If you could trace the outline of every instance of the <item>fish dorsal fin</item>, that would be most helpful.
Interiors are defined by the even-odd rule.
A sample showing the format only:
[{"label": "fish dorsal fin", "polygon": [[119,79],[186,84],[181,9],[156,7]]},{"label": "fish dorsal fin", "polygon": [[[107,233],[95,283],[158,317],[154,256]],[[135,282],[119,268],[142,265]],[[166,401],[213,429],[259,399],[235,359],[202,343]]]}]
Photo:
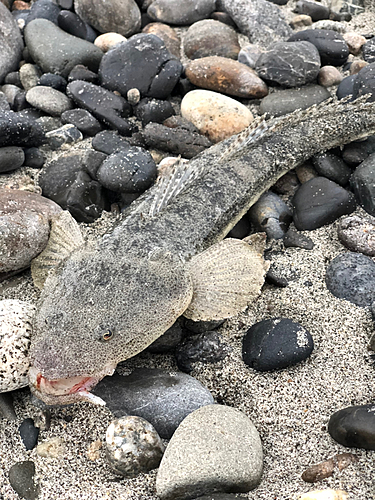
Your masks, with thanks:
[{"label": "fish dorsal fin", "polygon": [[157,190],[153,194],[153,199],[149,211],[149,215],[153,217],[169,204],[170,200],[174,198],[194,180],[199,177],[202,171],[202,168],[197,168],[197,166],[188,162],[183,162],[179,156],[177,161],[173,164],[169,173],[158,178],[157,185]]},{"label": "fish dorsal fin", "polygon": [[44,250],[35,258],[31,261],[31,272],[34,284],[37,288],[42,289],[49,273],[56,268],[59,263],[66,258],[77,248],[83,245],[84,241],[78,225],[76,221],[68,211],[63,211],[51,220],[51,226],[49,240]]},{"label": "fish dorsal fin", "polygon": [[193,286],[193,298],[183,316],[196,321],[221,320],[232,316],[244,310],[259,294],[265,278],[270,263],[264,261],[260,242],[262,238],[264,249],[265,236],[256,235],[255,245],[236,239],[226,239],[214,245],[205,251],[192,258],[187,265],[192,278]]}]

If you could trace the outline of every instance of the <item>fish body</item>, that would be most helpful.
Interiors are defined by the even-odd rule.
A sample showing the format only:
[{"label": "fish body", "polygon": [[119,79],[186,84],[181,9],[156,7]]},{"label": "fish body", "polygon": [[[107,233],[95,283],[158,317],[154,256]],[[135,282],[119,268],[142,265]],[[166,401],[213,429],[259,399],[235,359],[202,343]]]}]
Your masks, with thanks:
[{"label": "fish body", "polygon": [[[132,205],[119,224],[92,247],[80,246],[58,265],[55,271],[48,276],[36,311],[30,356],[31,364],[29,375],[31,390],[48,404],[63,403],[93,398],[88,391],[103,377],[112,373],[118,363],[143,350],[170,327],[180,315],[203,319],[230,315],[231,308],[225,305],[216,313],[212,290],[219,288],[215,276],[208,297],[210,313],[195,312],[191,305],[199,287],[199,276],[209,264],[200,264],[200,259],[218,245],[251,205],[283,175],[315,154],[375,133],[375,104],[361,101],[321,105],[306,112],[299,112],[277,121],[267,129],[263,123],[261,133],[246,133],[217,144],[190,161],[185,168],[195,173],[187,179],[183,189],[155,213],[155,197],[160,198],[160,185],[156,185]],[[257,260],[253,260],[257,271],[254,275],[259,290],[266,268]],[[243,242],[236,242],[233,247],[246,254]],[[227,254],[234,253],[229,241]],[[249,136],[256,139],[248,141]]]}]

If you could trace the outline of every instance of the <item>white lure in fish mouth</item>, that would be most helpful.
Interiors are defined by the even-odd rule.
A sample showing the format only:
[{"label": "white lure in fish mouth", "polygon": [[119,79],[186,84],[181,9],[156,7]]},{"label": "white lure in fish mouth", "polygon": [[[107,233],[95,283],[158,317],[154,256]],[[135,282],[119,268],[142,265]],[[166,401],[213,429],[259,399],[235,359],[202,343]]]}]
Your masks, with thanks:
[{"label": "white lure in fish mouth", "polygon": [[43,401],[48,405],[68,404],[80,401],[85,401],[100,405],[106,405],[106,403],[99,397],[89,392],[105,375],[111,375],[115,369],[105,371],[105,373],[95,377],[85,376],[80,376],[62,379],[50,380],[46,378],[34,367],[30,367],[29,372],[29,382],[31,391],[35,396]]}]

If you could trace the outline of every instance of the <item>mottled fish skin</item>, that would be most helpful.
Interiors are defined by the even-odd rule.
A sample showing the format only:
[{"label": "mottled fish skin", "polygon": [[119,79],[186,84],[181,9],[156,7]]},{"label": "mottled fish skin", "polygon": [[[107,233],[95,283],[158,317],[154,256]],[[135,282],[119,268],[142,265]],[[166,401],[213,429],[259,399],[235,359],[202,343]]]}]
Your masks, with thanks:
[{"label": "mottled fish skin", "polygon": [[[88,389],[107,373],[112,373],[116,364],[140,352],[169,328],[188,306],[192,295],[192,284],[184,265],[188,260],[222,239],[246,212],[253,203],[283,175],[315,154],[375,133],[375,104],[362,101],[333,103],[316,107],[279,120],[251,144],[232,138],[213,146],[190,161],[187,167],[200,172],[165,208],[151,217],[150,211],[158,189],[157,185],[133,204],[113,231],[102,238],[94,248],[80,248],[57,267],[56,273],[48,277],[36,312],[30,358],[32,367],[30,381],[33,392],[47,403],[65,403],[81,399],[79,393],[54,396],[38,391],[36,379],[42,377],[48,380],[65,379],[73,377],[92,377],[87,383]],[[230,155],[224,154],[231,148]]]}]

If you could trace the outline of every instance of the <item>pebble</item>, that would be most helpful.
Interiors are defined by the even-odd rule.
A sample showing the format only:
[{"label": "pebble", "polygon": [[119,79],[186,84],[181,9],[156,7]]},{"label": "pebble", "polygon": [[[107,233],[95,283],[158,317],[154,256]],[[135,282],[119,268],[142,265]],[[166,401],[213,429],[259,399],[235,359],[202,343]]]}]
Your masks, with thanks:
[{"label": "pebble", "polygon": [[138,104],[135,110],[135,114],[139,120],[141,120],[143,126],[144,126],[151,122],[161,123],[165,120],[171,116],[175,114],[173,107],[169,101],[147,98],[143,98]]},{"label": "pebble", "polygon": [[348,252],[339,255],[331,261],[327,269],[325,279],[328,290],[336,297],[347,300],[361,307],[365,307],[370,306],[375,299],[374,295],[375,277],[375,264],[372,259],[360,253]]},{"label": "pebble", "polygon": [[187,330],[196,334],[199,334],[204,333],[208,331],[212,331],[219,327],[220,325],[224,323],[224,320],[201,321],[196,321],[186,318],[184,318],[184,326]]},{"label": "pebble", "polygon": [[339,220],[337,232],[340,242],[353,252],[362,253],[369,256],[375,256],[375,218],[370,216],[366,216],[352,215]]},{"label": "pebble", "polygon": [[24,150],[22,148],[14,146],[4,147],[0,148],[0,173],[10,172],[19,168],[23,165],[25,158]]},{"label": "pebble", "polygon": [[296,168],[295,171],[300,184],[303,184],[317,177],[318,177],[318,175],[315,169],[310,161],[307,161],[301,165]]},{"label": "pebble", "polygon": [[184,37],[184,51],[187,57],[191,59],[196,59],[211,56],[220,56],[237,60],[240,49],[237,32],[232,28],[218,21],[206,19],[197,22],[190,26]]},{"label": "pebble", "polygon": [[39,85],[51,87],[61,92],[65,92],[67,84],[67,83],[66,79],[59,75],[58,75],[51,73],[45,73],[40,77],[38,85],[39,83]]},{"label": "pebble", "polygon": [[365,140],[358,142],[354,142],[349,144],[345,146],[342,153],[342,157],[345,162],[352,167],[354,167],[360,164],[375,152],[375,136],[370,136]]},{"label": "pebble", "polygon": [[292,220],[292,211],[280,197],[271,191],[268,191],[262,195],[256,203],[252,206],[248,212],[248,216],[256,232],[266,232],[268,239],[278,239],[283,238]]},{"label": "pebble", "polygon": [[238,62],[239,62],[248,66],[253,69],[255,69],[257,61],[259,57],[263,52],[259,47],[253,44],[249,44],[242,48],[238,54]]},{"label": "pebble", "polygon": [[246,0],[221,0],[221,4],[223,8],[230,16],[237,26],[241,33],[247,35],[251,43],[267,48],[277,41],[285,41],[292,33],[291,29],[279,7],[269,2],[265,2],[261,0],[253,0],[249,2]]},{"label": "pebble", "polygon": [[224,93],[229,95],[248,99],[261,98],[267,95],[268,91],[267,85],[257,76],[256,72],[247,66],[238,62],[224,57],[215,56],[211,56],[194,60],[188,63],[185,69],[186,77],[196,86],[210,90]]},{"label": "pebble", "polygon": [[157,173],[156,165],[150,153],[145,149],[133,146],[129,146],[127,149],[118,151],[113,153],[104,160],[97,172],[97,178],[101,185],[108,189],[117,192],[126,192],[131,193],[144,192],[155,181]]},{"label": "pebble", "polygon": [[[179,318],[168,330],[147,347],[147,352],[158,354],[169,352],[175,349],[175,348],[182,340],[184,336],[182,325],[182,318]],[[158,166],[158,170],[160,173],[160,163]],[[173,158],[175,162],[177,158]]]},{"label": "pebble", "polygon": [[207,138],[198,133],[189,131],[182,127],[172,128],[159,124],[153,123],[149,123],[142,132],[142,136],[147,147],[157,149],[181,156],[188,159],[192,158],[212,145],[211,141]]},{"label": "pebble", "polygon": [[236,100],[221,94],[207,90],[193,90],[185,95],[181,103],[181,115],[195,125],[201,134],[205,135],[214,143],[219,142],[239,132],[248,127],[253,120],[253,115],[247,107]]},{"label": "pebble", "polygon": [[183,420],[192,412],[203,406],[214,403],[212,395],[202,384],[192,377],[184,373],[167,371],[158,369],[141,368],[134,370],[128,377],[115,374],[111,377],[106,377],[93,389],[93,393],[100,397],[106,402],[107,406],[117,418],[126,414],[137,415],[145,419],[152,424],[162,438],[169,439]]},{"label": "pebble", "polygon": [[72,124],[66,124],[59,128],[46,133],[46,136],[49,147],[53,150],[56,150],[65,145],[72,145],[82,140],[83,136],[81,132]]},{"label": "pebble", "polygon": [[15,412],[14,407],[12,393],[10,392],[6,392],[4,393],[0,393],[0,417],[10,421],[15,421],[17,420],[17,416]]},{"label": "pebble", "polygon": [[340,84],[343,79],[343,77],[340,72],[336,67],[332,66],[323,66],[320,70],[318,76],[318,83],[324,87],[331,87],[331,86]]},{"label": "pebble", "polygon": [[359,55],[361,51],[363,46],[366,42],[366,38],[363,36],[357,33],[353,32],[348,32],[343,34],[343,37],[348,46],[349,52],[354,55]]},{"label": "pebble", "polygon": [[49,86],[35,86],[26,92],[26,98],[27,102],[37,109],[39,109],[46,113],[50,114],[53,116],[60,116],[63,112],[73,108],[72,102],[65,94]]},{"label": "pebble", "polygon": [[364,0],[331,0],[331,11],[342,13],[341,12],[345,13],[347,12],[351,14],[356,15],[360,14],[364,12]]},{"label": "pebble", "polygon": [[307,84],[312,82],[316,79],[320,69],[320,57],[318,51],[314,45],[308,42],[280,42],[275,44],[266,52],[260,55],[257,60],[255,69],[258,75],[265,80],[286,87],[295,87]]},{"label": "pebble", "polygon": [[215,363],[224,359],[233,349],[226,343],[221,335],[214,331],[212,332],[207,332],[189,337],[176,347],[175,354],[178,368],[183,372],[190,373],[193,369],[193,364],[196,362],[205,363]]},{"label": "pebble", "polygon": [[108,33],[104,33],[96,38],[94,42],[95,45],[105,53],[119,43],[126,42],[127,38],[122,35],[118,33],[112,32]]},{"label": "pebble", "polygon": [[119,44],[105,54],[102,59],[99,70],[99,74],[102,85],[112,91],[116,90],[125,96],[130,89],[137,88],[143,97],[153,97],[159,99],[165,99],[169,96],[176,84],[182,72],[182,63],[171,55],[160,38],[154,35],[141,33],[134,36],[125,43]]},{"label": "pebble", "polygon": [[98,151],[109,155],[115,152],[120,149],[126,149],[130,147],[130,143],[123,137],[116,132],[107,130],[104,130],[95,135],[92,141],[92,147]]},{"label": "pebble", "polygon": [[358,458],[356,455],[349,453],[336,454],[336,455],[330,459],[320,463],[312,466],[305,470],[302,475],[302,479],[307,482],[313,483],[332,476],[334,472],[335,468],[337,468],[341,471],[353,463],[358,463]]},{"label": "pebble", "polygon": [[134,0],[110,0],[103,2],[100,0],[75,0],[74,5],[75,11],[84,21],[88,23],[100,33],[115,32],[127,37],[139,31],[141,24],[141,14],[138,6]]},{"label": "pebble", "polygon": [[291,20],[290,24],[293,29],[303,28],[307,26],[311,26],[313,21],[312,20],[311,16],[304,14],[300,14],[296,16]]},{"label": "pebble", "polygon": [[180,49],[181,43],[180,39],[175,30],[166,24],[158,22],[156,23],[150,23],[145,26],[142,30],[143,33],[156,35],[163,41],[168,51],[174,56],[178,59],[180,58]]},{"label": "pebble", "polygon": [[314,1],[310,0],[299,0],[296,5],[294,12],[298,14],[302,14],[310,16],[313,22],[325,19],[329,19],[329,12],[330,14],[329,8],[319,2]]},{"label": "pebble", "polygon": [[373,38],[368,41],[362,46],[362,51],[364,60],[369,63],[374,63],[375,61],[375,41]]},{"label": "pebble", "polygon": [[38,68],[34,64],[26,63],[20,67],[19,74],[22,86],[27,91],[34,87],[38,84],[41,74]]},{"label": "pebble", "polygon": [[186,0],[182,3],[178,0],[154,0],[148,8],[147,11],[148,16],[153,20],[169,24],[185,25],[189,25],[206,18],[215,10],[215,0]]},{"label": "pebble", "polygon": [[261,441],[257,430],[252,422],[245,414],[234,408],[216,404],[202,407],[187,416],[174,433],[167,447],[156,476],[156,493],[163,500],[171,499],[175,500],[198,497],[205,494],[221,492],[246,492],[254,488],[259,484],[262,472],[263,462],[263,454]]},{"label": "pebble", "polygon": [[375,154],[373,153],[356,168],[350,179],[350,185],[354,192],[358,202],[370,215],[375,215],[374,195],[375,193],[375,174],[374,170],[375,162]]},{"label": "pebble", "polygon": [[309,29],[293,34],[288,40],[289,42],[296,41],[307,41],[313,44],[318,50],[321,60],[322,66],[328,65],[337,66],[342,66],[347,61],[349,54],[349,49],[342,35],[332,30],[314,29]]},{"label": "pebble", "polygon": [[14,299],[5,299],[0,301],[0,341],[2,360],[0,371],[0,392],[6,392],[15,390],[28,385],[28,373],[29,365],[28,352],[32,330],[31,323],[33,315],[35,311],[35,307],[31,304]]},{"label": "pebble", "polygon": [[296,231],[291,228],[290,227],[283,237],[283,242],[285,247],[287,248],[291,247],[302,248],[307,250],[311,250],[314,246],[313,241],[307,236],[300,233]]},{"label": "pebble", "polygon": [[87,29],[85,24],[79,16],[73,12],[66,10],[62,10],[59,14],[57,19],[57,23],[60,28],[66,32],[72,35],[82,39],[87,39]]},{"label": "pebble", "polygon": [[296,192],[292,200],[293,206],[293,220],[295,225],[298,230],[312,230],[323,226],[332,222],[341,216],[349,214],[355,210],[356,206],[354,195],[334,182],[324,177],[316,177],[301,185]]},{"label": "pebble", "polygon": [[331,416],[328,425],[328,431],[333,439],[344,446],[359,448],[363,448],[369,450],[375,450],[375,404],[366,404],[368,405],[353,406],[339,410]]},{"label": "pebble", "polygon": [[23,42],[22,37],[16,22],[11,14],[4,4],[0,1],[0,85],[5,77],[8,73],[18,69],[18,65],[22,57]]},{"label": "pebble", "polygon": [[[343,79],[339,85],[336,92],[336,95],[338,99],[342,99],[349,96],[353,96],[354,92],[354,83],[357,77],[356,73],[355,75],[350,75],[344,78]],[[353,99],[352,97],[351,100]]]},{"label": "pebble", "polygon": [[91,71],[85,66],[80,64],[73,67],[68,76],[68,82],[71,82],[75,80],[81,80],[96,84],[98,83],[98,77],[97,73]]},{"label": "pebble", "polygon": [[19,427],[19,432],[22,440],[27,450],[31,450],[35,448],[37,444],[39,433],[39,428],[35,427],[34,422],[32,418],[26,418]]},{"label": "pebble", "polygon": [[368,102],[373,102],[375,99],[375,77],[374,79],[375,71],[375,62],[370,64],[369,64],[360,70],[353,81],[353,98],[356,98],[362,95],[369,94],[373,94],[368,96]]},{"label": "pebble", "polygon": [[27,47],[33,60],[42,68],[43,72],[55,73],[60,75],[65,78],[68,76],[71,70],[75,65],[80,64],[86,65],[91,71],[97,71],[103,54],[101,50],[93,44],[87,41],[71,35],[62,30],[50,21],[43,19],[36,19],[26,26],[24,34]]},{"label": "pebble", "polygon": [[312,157],[313,165],[318,174],[323,176],[333,181],[342,186],[346,186],[348,182],[352,173],[352,171],[348,165],[338,156],[332,152],[328,151],[327,152],[316,155]]},{"label": "pebble", "polygon": [[37,500],[39,493],[39,485],[34,482],[35,469],[35,465],[33,461],[24,461],[22,462],[15,462],[9,470],[9,481],[12,487],[17,494],[22,498],[26,500]]},{"label": "pebble", "polygon": [[298,496],[298,500],[349,500],[349,496],[345,491],[341,490],[326,489],[324,490],[315,490]]},{"label": "pebble", "polygon": [[102,130],[100,123],[93,116],[90,112],[84,109],[74,109],[65,111],[61,115],[61,120],[63,124],[72,124],[84,135],[94,136]]},{"label": "pebble", "polygon": [[56,3],[52,2],[49,0],[39,0],[31,5],[30,12],[26,20],[26,25],[37,19],[43,19],[48,20],[56,25],[57,25],[57,19],[61,9],[59,7]]},{"label": "pebble", "polygon": [[262,99],[260,106],[261,115],[267,113],[275,117],[284,115],[292,112],[298,109],[306,109],[314,104],[318,104],[331,97],[331,95],[328,90],[318,85],[309,85],[298,90],[294,89],[281,90],[280,92],[270,94]]},{"label": "pebble", "polygon": [[53,437],[37,445],[36,450],[37,455],[44,458],[61,458],[65,455],[66,451],[65,445],[63,440],[59,437]]},{"label": "pebble", "polygon": [[243,338],[243,343],[242,356],[245,363],[252,368],[258,371],[267,371],[283,369],[301,362],[308,358],[311,354],[314,348],[314,344],[311,334],[299,324],[287,318],[274,318],[261,321],[252,326],[247,332]]},{"label": "pebble", "polygon": [[368,63],[362,60],[356,60],[355,62],[354,60],[350,67],[350,73],[351,75],[355,75],[359,73],[364,67],[368,65]]},{"label": "pebble", "polygon": [[124,98],[104,88],[85,81],[76,80],[68,84],[67,89],[67,95],[74,100],[77,105],[87,110],[109,127],[119,131],[120,134],[129,135],[134,129],[133,125],[125,118],[131,114],[131,107]]},{"label": "pebble", "polygon": [[0,147],[5,146],[37,147],[43,144],[46,140],[45,134],[42,128],[35,120],[20,113],[11,112],[0,112]]},{"label": "pebble", "polygon": [[127,478],[135,477],[142,472],[147,472],[158,467],[164,451],[164,446],[158,434],[152,425],[141,417],[135,416],[125,416],[111,423],[107,429],[106,436],[105,450],[107,459],[112,471],[117,474]]}]

